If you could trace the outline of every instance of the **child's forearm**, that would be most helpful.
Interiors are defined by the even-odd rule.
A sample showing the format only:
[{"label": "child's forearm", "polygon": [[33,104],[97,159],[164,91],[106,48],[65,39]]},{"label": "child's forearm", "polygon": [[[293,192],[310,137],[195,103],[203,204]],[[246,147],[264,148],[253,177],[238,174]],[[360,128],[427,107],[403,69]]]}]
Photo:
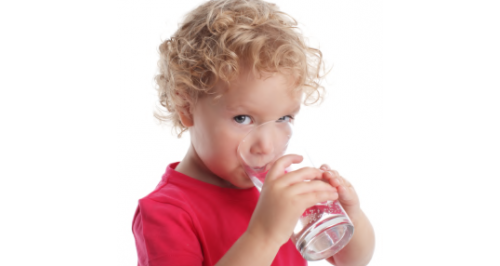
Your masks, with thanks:
[{"label": "child's forearm", "polygon": [[360,209],[359,212],[355,215],[350,216],[355,228],[354,235],[346,247],[345,247],[338,253],[328,260],[331,264],[338,266],[364,266],[368,264],[372,257],[374,251],[375,241],[374,231],[372,226],[365,214]]},{"label": "child's forearm", "polygon": [[257,265],[268,266],[272,263],[280,248],[280,245],[269,241],[263,237],[245,232],[233,245],[223,257],[217,262],[216,266],[232,266],[236,265],[241,266],[252,266]]}]

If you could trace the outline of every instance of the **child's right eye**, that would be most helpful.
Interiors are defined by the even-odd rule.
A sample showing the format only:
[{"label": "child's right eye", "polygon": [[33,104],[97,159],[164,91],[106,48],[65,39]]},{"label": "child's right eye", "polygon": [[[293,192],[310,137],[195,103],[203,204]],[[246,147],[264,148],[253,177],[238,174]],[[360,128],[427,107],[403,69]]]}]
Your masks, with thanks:
[{"label": "child's right eye", "polygon": [[243,125],[247,125],[251,123],[251,120],[249,116],[245,115],[238,115],[233,118],[236,122]]}]

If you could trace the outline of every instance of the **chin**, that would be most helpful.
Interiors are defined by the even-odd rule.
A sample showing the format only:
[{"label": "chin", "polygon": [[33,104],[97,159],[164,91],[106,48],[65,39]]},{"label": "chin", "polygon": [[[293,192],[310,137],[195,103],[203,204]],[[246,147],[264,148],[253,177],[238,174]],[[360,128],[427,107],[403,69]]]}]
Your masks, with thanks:
[{"label": "chin", "polygon": [[241,167],[237,172],[238,173],[234,174],[235,179],[232,179],[236,182],[229,182],[232,184],[236,187],[240,189],[248,189],[254,187],[254,185],[250,178],[249,178],[245,172]]},{"label": "chin", "polygon": [[243,189],[248,189],[254,187],[254,185],[251,181],[248,183],[246,183],[240,186],[237,186],[238,188]]},{"label": "chin", "polygon": [[243,168],[239,167],[229,172],[228,172],[226,176],[224,177],[221,176],[222,179],[226,180],[226,182],[230,184],[233,188],[240,189],[246,189],[254,187],[254,185],[243,169]]},{"label": "chin", "polygon": [[247,177],[245,176],[244,178],[230,179],[226,179],[227,183],[233,187],[233,188],[240,189],[248,189],[254,187],[254,185],[251,180]]}]

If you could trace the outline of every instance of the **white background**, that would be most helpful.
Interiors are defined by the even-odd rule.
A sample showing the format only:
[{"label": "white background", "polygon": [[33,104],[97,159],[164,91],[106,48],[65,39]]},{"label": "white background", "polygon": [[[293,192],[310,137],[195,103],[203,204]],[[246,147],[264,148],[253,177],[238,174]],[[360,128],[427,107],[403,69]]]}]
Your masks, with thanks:
[{"label": "white background", "polygon": [[[370,265],[500,265],[498,255],[500,228],[498,181],[500,177],[500,98],[499,9],[489,1],[332,1],[321,0],[292,1],[276,1],[282,10],[295,17],[312,45],[320,48],[328,65],[334,68],[325,83],[329,93],[321,108],[304,108],[298,119],[315,130],[309,142],[318,158],[329,164],[355,185],[365,211],[374,225],[377,241],[375,255]],[[168,163],[182,159],[189,142],[188,134],[178,140],[168,128],[158,126],[152,114],[156,99],[154,80],[159,44],[174,32],[183,15],[203,1],[144,1],[3,1],[0,5],[0,208],[0,265],[136,265],[136,254],[131,225],[137,201],[154,189]],[[328,265],[322,261],[310,265]]]}]

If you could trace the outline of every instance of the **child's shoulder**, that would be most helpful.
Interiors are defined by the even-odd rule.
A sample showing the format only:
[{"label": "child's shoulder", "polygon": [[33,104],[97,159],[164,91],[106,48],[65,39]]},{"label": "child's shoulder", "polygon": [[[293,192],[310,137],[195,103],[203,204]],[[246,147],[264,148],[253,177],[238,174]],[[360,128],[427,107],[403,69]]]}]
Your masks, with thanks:
[{"label": "child's shoulder", "polygon": [[153,191],[146,196],[139,200],[140,203],[147,204],[170,204],[180,206],[184,206],[189,200],[189,194],[190,192],[183,183],[182,177],[179,177],[177,172],[174,170],[177,163],[173,163],[168,166],[159,183]]},{"label": "child's shoulder", "polygon": [[189,189],[182,185],[177,184],[176,179],[181,178],[176,176],[171,164],[168,166],[166,171],[161,180],[154,190],[143,198],[139,199],[137,208],[133,222],[136,227],[139,223],[143,227],[151,228],[151,225],[173,226],[170,224],[179,222],[179,220],[184,220],[183,224],[190,227],[192,226],[192,218],[196,216],[193,210]]}]

